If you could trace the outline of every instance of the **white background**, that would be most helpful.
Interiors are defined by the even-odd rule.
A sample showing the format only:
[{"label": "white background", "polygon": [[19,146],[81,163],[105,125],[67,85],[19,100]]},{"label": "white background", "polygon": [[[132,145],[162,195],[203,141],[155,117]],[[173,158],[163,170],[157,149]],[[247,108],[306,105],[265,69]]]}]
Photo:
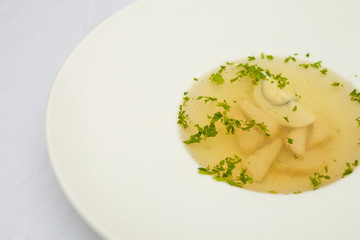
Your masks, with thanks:
[{"label": "white background", "polygon": [[135,1],[133,0],[0,0],[0,240],[26,240],[30,239],[43,240],[71,239],[82,240],[101,239],[81,218],[72,207],[60,189],[51,167],[48,157],[46,148],[44,127],[45,113],[48,95],[57,73],[68,56],[76,46],[88,33],[105,19],[122,8]]}]

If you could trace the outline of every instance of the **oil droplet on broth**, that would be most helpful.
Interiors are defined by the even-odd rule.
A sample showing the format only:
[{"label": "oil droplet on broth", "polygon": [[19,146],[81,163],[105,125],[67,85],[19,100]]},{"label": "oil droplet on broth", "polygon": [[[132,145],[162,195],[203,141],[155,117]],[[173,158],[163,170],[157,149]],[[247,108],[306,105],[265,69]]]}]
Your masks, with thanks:
[{"label": "oil droplet on broth", "polygon": [[[325,68],[305,67],[308,61],[285,62],[284,58],[276,57],[272,60],[257,58],[251,61],[245,60],[223,66],[207,74],[194,83],[185,97],[182,109],[188,128],[180,127],[180,136],[190,154],[202,167],[202,172],[214,176],[217,180],[226,182],[232,185],[266,193],[297,193],[319,188],[340,179],[347,170],[355,167],[355,161],[360,152],[358,141],[360,134],[358,124],[355,120],[358,116],[360,104],[350,100],[349,94],[355,87],[334,72],[329,71],[324,74],[319,71]],[[339,82],[340,86],[332,86],[332,82]],[[290,83],[279,87],[285,81]]]}]

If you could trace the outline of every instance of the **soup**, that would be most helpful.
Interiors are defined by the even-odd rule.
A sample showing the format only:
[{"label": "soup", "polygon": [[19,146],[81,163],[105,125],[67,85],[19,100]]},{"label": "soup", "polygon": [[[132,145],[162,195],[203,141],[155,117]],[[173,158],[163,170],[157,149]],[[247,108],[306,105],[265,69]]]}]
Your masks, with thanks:
[{"label": "soup", "polygon": [[198,79],[194,78],[194,83],[188,92],[184,93],[183,102],[180,106],[178,120],[181,138],[190,154],[200,164],[199,173],[212,176],[216,180],[238,187],[268,193],[298,193],[319,188],[334,182],[350,174],[358,164],[360,128],[360,95],[349,82],[335,73],[322,66],[321,61],[312,63],[300,60],[294,55],[285,58],[262,54],[256,58],[252,56],[245,60],[226,64]]}]

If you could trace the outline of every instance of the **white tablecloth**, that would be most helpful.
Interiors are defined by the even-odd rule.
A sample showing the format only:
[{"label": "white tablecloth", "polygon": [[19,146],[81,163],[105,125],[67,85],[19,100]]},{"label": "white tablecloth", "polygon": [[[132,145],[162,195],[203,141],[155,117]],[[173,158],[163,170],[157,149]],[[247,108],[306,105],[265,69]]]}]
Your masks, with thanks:
[{"label": "white tablecloth", "polygon": [[33,0],[29,1],[19,0],[0,0],[0,164],[0,240],[28,240],[32,239],[41,240],[74,239],[78,240],[101,239],[81,218],[72,207],[60,189],[51,167],[47,153],[45,141],[45,112],[48,95],[57,73],[68,56],[80,41],[95,27],[105,19],[135,0]]}]

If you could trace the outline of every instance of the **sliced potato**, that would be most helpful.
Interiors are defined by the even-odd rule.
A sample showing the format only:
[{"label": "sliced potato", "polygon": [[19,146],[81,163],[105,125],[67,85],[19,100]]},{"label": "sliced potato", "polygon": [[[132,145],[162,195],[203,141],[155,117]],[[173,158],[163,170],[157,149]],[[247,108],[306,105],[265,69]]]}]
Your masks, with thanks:
[{"label": "sliced potato", "polygon": [[280,150],[282,146],[282,142],[279,138],[274,141],[270,143],[258,150],[253,153],[243,160],[243,167],[248,169],[247,170],[250,177],[251,176],[255,182],[261,182],[266,174],[273,161],[274,161]]},{"label": "sliced potato", "polygon": [[264,123],[267,127],[271,136],[275,135],[279,132],[280,124],[275,120],[271,117],[269,116],[261,110],[256,106],[248,101],[244,100],[243,100],[239,102],[239,106],[242,111],[246,117],[250,120],[254,120],[259,123]]},{"label": "sliced potato", "polygon": [[314,146],[322,143],[326,141],[331,138],[334,133],[334,131],[333,129],[324,118],[320,118],[320,116],[313,124],[312,129],[309,140],[309,146],[310,148]]},{"label": "sliced potato", "polygon": [[305,127],[301,128],[296,128],[290,131],[286,139],[285,140],[285,144],[295,155],[303,157],[305,154],[307,145],[307,141],[308,129]]},{"label": "sliced potato", "polygon": [[263,133],[261,133],[255,129],[253,129],[249,131],[245,131],[237,130],[235,133],[237,137],[239,147],[241,151],[247,154],[251,153],[260,147],[264,142],[265,141],[265,137]]},{"label": "sliced potato", "polygon": [[311,175],[315,173],[316,172],[321,172],[326,164],[326,154],[323,149],[319,149],[317,150],[313,150],[307,151],[304,157],[300,159],[301,158],[297,159],[291,158],[287,161],[279,162],[274,163],[273,171],[276,172],[284,174],[291,174],[295,176],[300,175]]}]

